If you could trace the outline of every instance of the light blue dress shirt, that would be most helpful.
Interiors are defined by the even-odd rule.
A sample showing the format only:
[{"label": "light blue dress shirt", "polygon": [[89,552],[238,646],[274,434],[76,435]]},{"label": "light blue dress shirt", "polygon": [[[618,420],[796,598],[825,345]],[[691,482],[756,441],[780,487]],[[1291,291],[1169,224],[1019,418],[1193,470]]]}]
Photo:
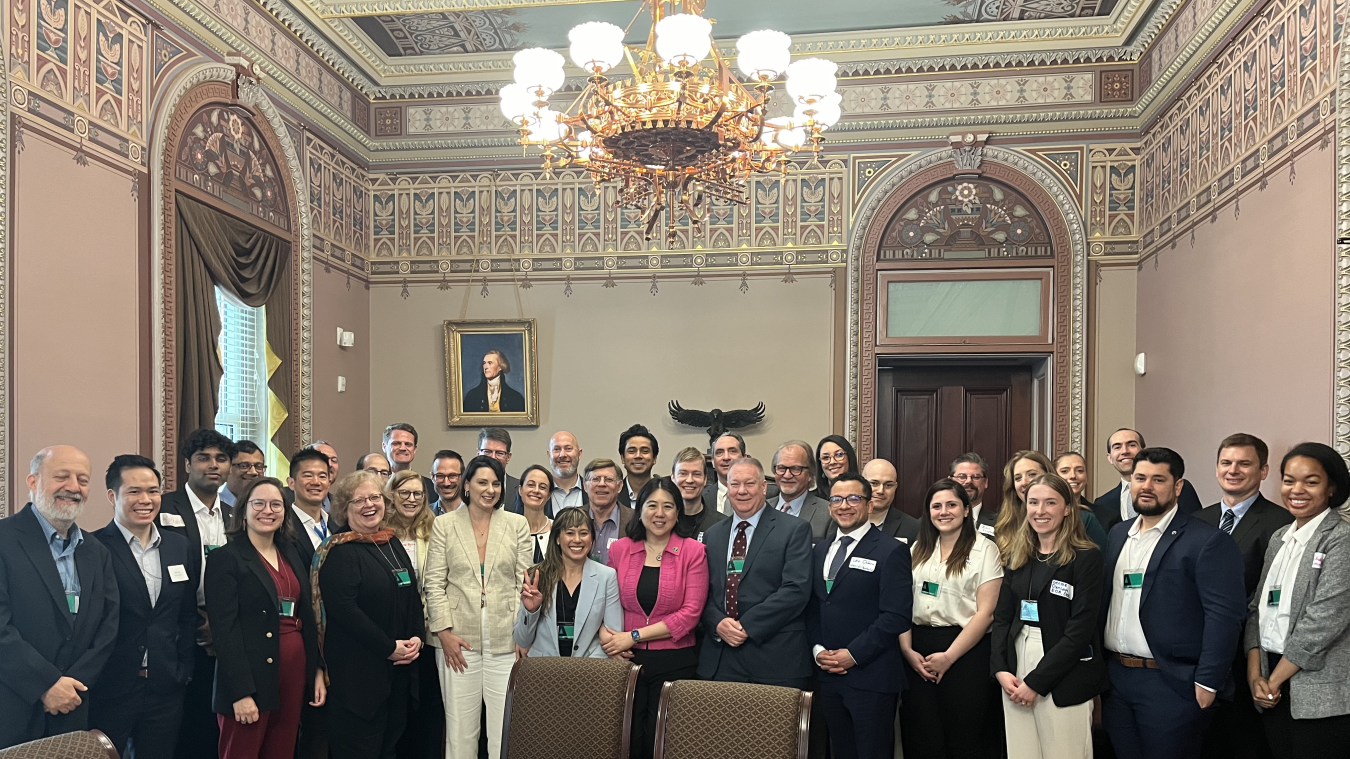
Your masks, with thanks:
[{"label": "light blue dress shirt", "polygon": [[62,539],[55,529],[36,508],[31,508],[43,531],[62,582],[63,589],[68,596],[79,596],[81,588],[74,556],[76,550],[85,538],[77,525],[72,525],[66,539]]},{"label": "light blue dress shirt", "polygon": [[1234,512],[1235,519],[1234,524],[1235,529],[1259,495],[1259,492],[1231,507],[1221,503],[1221,512],[1230,510]]},{"label": "light blue dress shirt", "polygon": [[[786,501],[787,508],[785,512],[795,517],[799,517],[804,504],[804,501],[811,490],[806,489],[797,497],[790,501]],[[783,508],[785,501],[781,496],[776,507],[780,512],[784,512]]]},{"label": "light blue dress shirt", "polygon": [[759,520],[763,513],[764,506],[753,515],[744,519],[732,511],[730,519],[730,524],[731,528],[729,538],[727,553],[728,561],[732,555],[734,543],[739,526],[742,521],[748,522],[750,526],[746,530],[746,547],[748,556],[748,549]]}]

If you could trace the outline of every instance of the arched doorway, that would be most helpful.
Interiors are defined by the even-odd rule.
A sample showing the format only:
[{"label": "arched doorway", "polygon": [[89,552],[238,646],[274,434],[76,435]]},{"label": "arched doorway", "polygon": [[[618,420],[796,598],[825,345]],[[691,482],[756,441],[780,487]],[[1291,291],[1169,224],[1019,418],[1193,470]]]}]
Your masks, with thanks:
[{"label": "arched doorway", "polygon": [[861,456],[889,458],[901,473],[900,507],[916,512],[928,484],[946,473],[951,457],[973,449],[989,461],[991,496],[1000,483],[997,473],[1011,452],[1026,447],[1050,453],[1082,445],[1084,240],[1078,208],[1060,182],[1031,158],[1015,151],[985,147],[982,157],[951,150],[936,151],[901,163],[875,182],[855,217],[850,264],[850,312],[855,340],[850,346],[850,422]]}]

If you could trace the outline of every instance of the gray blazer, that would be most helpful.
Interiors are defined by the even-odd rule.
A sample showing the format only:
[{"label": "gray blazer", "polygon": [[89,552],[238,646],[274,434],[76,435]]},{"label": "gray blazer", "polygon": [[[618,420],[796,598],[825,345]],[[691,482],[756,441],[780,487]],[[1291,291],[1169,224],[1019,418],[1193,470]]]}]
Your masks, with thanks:
[{"label": "gray blazer", "polygon": [[[600,645],[599,632],[602,624],[614,631],[622,631],[624,624],[624,614],[619,595],[617,572],[612,568],[594,561],[586,561],[579,591],[572,653],[572,657],[607,658]],[[512,635],[516,644],[529,650],[530,657],[558,656],[556,587],[551,590],[550,603],[546,611],[530,613],[520,604]]]},{"label": "gray blazer", "polygon": [[[1290,628],[1285,644],[1284,657],[1301,669],[1290,681],[1290,706],[1294,719],[1314,719],[1350,714],[1350,524],[1340,514],[1332,513],[1325,518],[1317,535],[1304,552],[1291,593]],[[1245,650],[1260,649],[1259,610],[1268,572],[1285,536],[1295,525],[1289,524],[1276,531],[1269,543],[1257,589],[1249,603],[1249,616],[1245,634]],[[1269,677],[1270,671],[1266,657],[1261,656],[1262,675]],[[1314,568],[1315,554],[1321,554],[1320,568]]]},{"label": "gray blazer", "polygon": [[[829,502],[812,492],[808,491],[802,504],[801,511],[795,516],[811,525],[813,545],[825,537],[828,530],[834,524],[829,512]],[[775,510],[779,509],[781,496],[781,491],[777,496],[768,500],[767,505]]]}]

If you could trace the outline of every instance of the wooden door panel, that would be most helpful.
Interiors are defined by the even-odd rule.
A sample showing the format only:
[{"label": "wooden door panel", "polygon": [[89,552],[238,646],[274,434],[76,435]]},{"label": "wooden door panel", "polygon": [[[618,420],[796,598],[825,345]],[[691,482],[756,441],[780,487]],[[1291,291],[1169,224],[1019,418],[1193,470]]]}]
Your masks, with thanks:
[{"label": "wooden door panel", "polygon": [[894,440],[899,441],[892,460],[897,469],[899,485],[895,504],[914,514],[928,487],[934,481],[939,451],[937,447],[938,431],[941,423],[938,389],[897,389],[894,396],[895,422]]}]

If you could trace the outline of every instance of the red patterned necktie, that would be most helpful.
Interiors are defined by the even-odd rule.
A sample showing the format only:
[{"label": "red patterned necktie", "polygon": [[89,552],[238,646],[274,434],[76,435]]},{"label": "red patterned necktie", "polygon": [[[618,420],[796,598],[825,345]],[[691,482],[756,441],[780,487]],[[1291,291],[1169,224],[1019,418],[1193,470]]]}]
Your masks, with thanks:
[{"label": "red patterned necktie", "polygon": [[737,527],[737,531],[732,545],[731,556],[728,563],[725,584],[725,604],[727,616],[739,620],[738,589],[747,549],[747,536],[746,532],[750,525],[749,521],[740,521]]}]

